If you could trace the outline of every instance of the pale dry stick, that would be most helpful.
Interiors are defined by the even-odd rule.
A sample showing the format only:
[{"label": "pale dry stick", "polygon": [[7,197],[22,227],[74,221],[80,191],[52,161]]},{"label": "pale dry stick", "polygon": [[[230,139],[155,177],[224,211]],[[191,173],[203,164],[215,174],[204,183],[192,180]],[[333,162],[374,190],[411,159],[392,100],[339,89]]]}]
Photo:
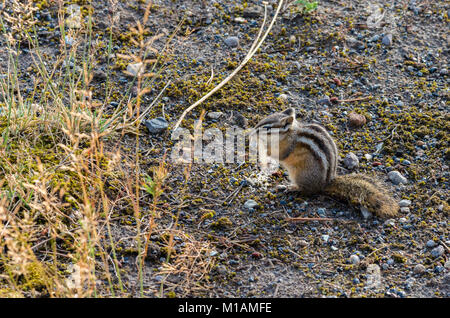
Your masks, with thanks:
[{"label": "pale dry stick", "polygon": [[211,66],[211,75],[209,79],[206,84],[206,86],[209,86],[211,84],[214,77],[214,70],[212,64]]},{"label": "pale dry stick", "polygon": [[261,39],[259,37],[264,27],[267,14],[267,5],[265,2],[265,13],[264,20],[257,38],[255,40],[247,55],[238,67],[226,78],[209,92],[200,99],[185,110],[175,125],[172,131],[175,131],[180,125],[186,115],[193,109],[199,105],[216,92],[221,88],[242,69],[253,56],[262,44],[272,28],[278,15],[284,0],[280,0],[279,4],[272,20],[265,33]]}]

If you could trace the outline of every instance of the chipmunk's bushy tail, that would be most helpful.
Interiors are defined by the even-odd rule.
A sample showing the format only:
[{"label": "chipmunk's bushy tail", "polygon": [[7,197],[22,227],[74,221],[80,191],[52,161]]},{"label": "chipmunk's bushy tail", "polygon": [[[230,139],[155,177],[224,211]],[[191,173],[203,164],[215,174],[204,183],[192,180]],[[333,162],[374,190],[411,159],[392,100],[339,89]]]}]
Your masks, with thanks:
[{"label": "chipmunk's bushy tail", "polygon": [[326,187],[324,192],[329,195],[338,199],[347,201],[351,204],[365,207],[372,213],[380,217],[386,218],[395,216],[398,212],[399,207],[396,201],[390,196],[379,182],[366,175],[360,174],[350,174],[348,175],[336,176],[336,178]]}]

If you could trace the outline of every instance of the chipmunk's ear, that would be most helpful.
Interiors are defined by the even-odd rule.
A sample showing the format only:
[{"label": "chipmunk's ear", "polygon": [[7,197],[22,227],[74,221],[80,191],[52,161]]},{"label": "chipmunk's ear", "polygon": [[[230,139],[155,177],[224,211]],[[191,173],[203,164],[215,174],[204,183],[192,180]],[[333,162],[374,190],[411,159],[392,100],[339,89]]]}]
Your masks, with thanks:
[{"label": "chipmunk's ear", "polygon": [[291,107],[292,108],[289,108],[282,112],[282,114],[284,114],[288,116],[291,116],[294,120],[295,118],[295,109]]},{"label": "chipmunk's ear", "polygon": [[288,131],[292,127],[294,119],[295,119],[295,111],[293,114],[285,117],[280,120],[281,127],[281,131]]}]

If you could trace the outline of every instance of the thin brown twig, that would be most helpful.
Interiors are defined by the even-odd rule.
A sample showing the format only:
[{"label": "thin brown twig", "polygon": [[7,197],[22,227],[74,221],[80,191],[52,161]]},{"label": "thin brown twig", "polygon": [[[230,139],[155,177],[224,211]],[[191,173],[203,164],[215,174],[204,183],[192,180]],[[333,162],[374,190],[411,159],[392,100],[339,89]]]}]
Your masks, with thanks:
[{"label": "thin brown twig", "polygon": [[303,217],[295,217],[291,218],[286,218],[287,221],[292,222],[301,222],[318,221],[336,221],[336,219],[329,218],[311,217],[313,218]]},{"label": "thin brown twig", "polygon": [[361,97],[348,99],[336,100],[341,103],[344,102],[351,102],[358,101],[369,100],[373,98],[373,96],[364,96],[366,97]]}]

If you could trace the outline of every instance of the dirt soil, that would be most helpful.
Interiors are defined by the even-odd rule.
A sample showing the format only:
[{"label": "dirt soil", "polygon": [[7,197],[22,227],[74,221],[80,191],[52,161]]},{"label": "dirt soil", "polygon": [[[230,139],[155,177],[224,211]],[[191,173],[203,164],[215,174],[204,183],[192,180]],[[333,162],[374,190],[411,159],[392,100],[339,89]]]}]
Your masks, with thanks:
[{"label": "dirt soil", "polygon": [[[299,121],[320,123],[333,135],[340,153],[339,175],[353,172],[366,173],[383,182],[397,201],[407,200],[398,217],[388,220],[363,215],[358,208],[322,195],[310,196],[279,191],[277,186],[289,184],[285,170],[264,176],[256,164],[207,164],[177,165],[164,156],[170,154],[175,143],[171,138],[171,129],[183,111],[224,79],[245,57],[257,34],[264,16],[262,1],[194,0],[155,0],[147,25],[150,36],[163,33],[153,46],[161,51],[179,24],[184,21],[165,52],[163,71],[143,99],[143,110],[151,104],[167,81],[172,81],[146,117],[150,119],[162,116],[171,124],[162,134],[151,134],[143,123],[141,128],[140,147],[142,173],[147,173],[164,159],[169,170],[159,202],[158,227],[151,236],[143,283],[144,295],[150,297],[264,297],[450,297],[449,228],[449,105],[448,74],[450,5],[445,1],[381,1],[320,0],[315,11],[304,15],[293,4],[283,9],[266,40],[250,62],[222,89],[186,116],[182,126],[193,132],[194,122],[206,110],[202,128],[217,128],[222,131],[231,126],[250,128],[267,115],[294,106]],[[100,47],[94,66],[93,92],[96,99],[109,102],[111,112],[127,88],[136,89],[132,79],[123,73],[127,64],[114,54],[137,52],[130,40],[130,27],[143,16],[143,1],[118,1],[113,13],[108,1],[71,1],[93,12],[94,36],[98,41],[106,41],[111,13],[116,17],[110,66],[105,49]],[[112,227],[119,257],[126,295],[139,296],[136,263],[135,221],[126,207],[116,215]],[[37,12],[40,49],[47,54],[49,64],[57,57],[60,34],[57,27],[56,5],[50,1]],[[127,134],[120,139],[121,151],[132,159],[135,135]],[[32,73],[30,50],[23,48],[20,57],[21,68]],[[359,167],[348,170],[342,160],[350,151],[359,158]],[[350,112],[362,114],[366,122],[360,128],[349,125]],[[396,170],[408,180],[406,184],[392,184],[387,173]],[[167,262],[168,233],[175,233],[173,257]],[[290,217],[328,218],[332,221],[287,222]],[[106,73],[114,87],[113,93],[105,98]],[[151,210],[151,196],[142,197],[141,209]],[[268,21],[275,12],[277,1],[269,1]],[[238,37],[238,45],[234,47],[226,44],[228,37]],[[107,286],[99,279],[99,287],[108,296]],[[250,199],[257,203],[252,209],[245,206]],[[207,116],[212,112],[222,112],[220,116]],[[382,19],[374,25],[374,15]]]}]

